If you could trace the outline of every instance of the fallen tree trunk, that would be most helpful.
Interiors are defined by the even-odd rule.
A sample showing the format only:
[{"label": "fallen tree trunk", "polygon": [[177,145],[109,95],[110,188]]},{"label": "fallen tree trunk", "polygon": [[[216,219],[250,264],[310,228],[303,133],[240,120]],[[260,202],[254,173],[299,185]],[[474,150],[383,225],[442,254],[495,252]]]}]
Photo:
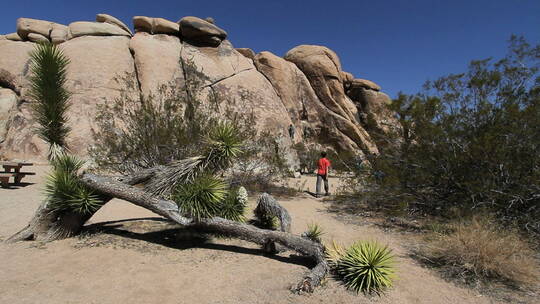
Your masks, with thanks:
[{"label": "fallen tree trunk", "polygon": [[320,244],[292,234],[287,232],[261,229],[254,226],[217,217],[198,220],[198,221],[183,216],[182,212],[174,201],[162,199],[132,186],[123,183],[111,178],[90,174],[84,174],[81,179],[84,184],[100,193],[112,197],[120,198],[142,207],[150,210],[172,221],[184,226],[191,227],[204,231],[225,234],[229,236],[252,242],[263,246],[271,242],[279,244],[312,259],[316,265],[309,274],[304,277],[300,283],[295,286],[294,290],[299,291],[312,292],[314,287],[318,286],[328,272],[329,266],[325,258],[324,247]]}]

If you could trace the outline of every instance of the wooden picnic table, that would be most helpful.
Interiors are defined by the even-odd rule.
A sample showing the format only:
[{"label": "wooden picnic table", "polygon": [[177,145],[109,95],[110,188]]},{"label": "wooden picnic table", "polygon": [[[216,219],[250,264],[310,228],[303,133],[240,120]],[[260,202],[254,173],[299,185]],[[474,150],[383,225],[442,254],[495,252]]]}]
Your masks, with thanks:
[{"label": "wooden picnic table", "polygon": [[34,175],[34,172],[21,172],[20,169],[24,166],[32,166],[34,163],[24,162],[0,161],[0,165],[3,167],[4,171],[0,173],[0,180],[2,187],[9,187],[9,178],[12,177],[14,178],[14,184],[20,184],[21,179],[27,175]]}]

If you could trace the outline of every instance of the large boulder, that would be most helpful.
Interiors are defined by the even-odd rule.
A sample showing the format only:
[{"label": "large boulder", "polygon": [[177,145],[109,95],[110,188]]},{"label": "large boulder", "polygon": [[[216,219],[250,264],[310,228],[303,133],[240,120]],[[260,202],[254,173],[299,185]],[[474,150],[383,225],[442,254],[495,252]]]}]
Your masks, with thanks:
[{"label": "large boulder", "polygon": [[45,37],[49,38],[52,28],[53,22],[41,20],[26,18],[18,18],[17,21],[17,33],[22,39],[26,39],[30,33],[34,33],[39,34]]},{"label": "large boulder", "polygon": [[6,40],[17,41],[23,41],[23,39],[18,35],[19,34],[15,32],[15,33],[6,34],[5,36]]},{"label": "large boulder", "polygon": [[51,42],[54,44],[59,44],[64,42],[68,40],[69,34],[69,30],[68,26],[63,25],[59,24],[53,24],[50,36]]},{"label": "large boulder", "polygon": [[129,37],[132,35],[126,31],[115,25],[107,23],[91,22],[84,21],[72,22],[74,23],[69,24],[69,30],[72,38],[83,36],[125,36]]},{"label": "large boulder", "polygon": [[118,19],[110,15],[106,14],[97,14],[96,17],[96,22],[107,23],[115,25],[132,35],[132,33],[128,26]]},{"label": "large boulder", "polygon": [[38,43],[43,42],[50,42],[48,38],[42,35],[35,33],[29,33],[27,37],[28,40],[32,42]]},{"label": "large boulder", "polygon": [[[331,125],[329,129],[336,135],[338,131],[348,137],[348,140],[337,144],[344,149],[350,149],[350,146],[360,148],[365,154],[379,154],[378,149],[368,133],[360,124],[360,119],[357,107],[347,96],[344,90],[342,69],[338,56],[332,51],[324,46],[308,45],[302,45],[294,48],[287,52],[284,58],[289,61],[293,62],[307,77],[312,87],[322,103],[327,109],[326,113],[331,113],[331,116],[336,118],[329,121]],[[337,140],[334,138],[328,138],[327,141]]]},{"label": "large boulder", "polygon": [[225,31],[213,24],[205,20],[191,16],[182,18],[179,22],[180,30],[182,37],[190,42],[200,46],[207,46],[216,47],[220,45],[222,41],[226,39],[227,35]]},{"label": "large boulder", "polygon": [[349,90],[351,91],[346,93],[349,95],[355,95],[354,90],[362,88],[376,91],[380,91],[381,87],[372,81],[364,79],[353,79],[350,83]]},{"label": "large boulder", "polygon": [[134,16],[133,21],[134,27],[136,32],[144,32],[152,34],[159,34],[178,35],[180,31],[177,23],[167,20],[163,18],[154,18],[143,16]]},{"label": "large boulder", "polygon": [[142,93],[146,96],[159,94],[161,86],[165,86],[172,84],[178,87],[183,84],[183,73],[180,61],[180,54],[182,45],[178,37],[163,34],[153,35],[143,32],[139,32],[134,35],[130,42],[130,48],[134,54],[134,58]]}]

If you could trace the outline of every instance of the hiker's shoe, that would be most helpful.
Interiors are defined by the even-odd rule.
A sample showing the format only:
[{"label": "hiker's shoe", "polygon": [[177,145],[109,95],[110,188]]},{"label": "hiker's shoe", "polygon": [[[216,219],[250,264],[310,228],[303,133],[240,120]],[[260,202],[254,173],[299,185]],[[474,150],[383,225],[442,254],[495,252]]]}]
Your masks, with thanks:
[{"label": "hiker's shoe", "polygon": [[330,194],[328,191],[326,194],[325,192],[325,196],[329,196]]}]

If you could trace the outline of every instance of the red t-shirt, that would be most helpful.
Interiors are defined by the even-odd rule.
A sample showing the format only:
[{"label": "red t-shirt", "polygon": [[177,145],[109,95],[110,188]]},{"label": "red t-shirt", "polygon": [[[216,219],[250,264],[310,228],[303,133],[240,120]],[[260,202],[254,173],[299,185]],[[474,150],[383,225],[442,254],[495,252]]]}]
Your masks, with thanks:
[{"label": "red t-shirt", "polygon": [[322,158],[318,160],[318,169],[317,174],[322,175],[326,175],[328,171],[328,167],[330,167],[330,161],[326,158]]}]

